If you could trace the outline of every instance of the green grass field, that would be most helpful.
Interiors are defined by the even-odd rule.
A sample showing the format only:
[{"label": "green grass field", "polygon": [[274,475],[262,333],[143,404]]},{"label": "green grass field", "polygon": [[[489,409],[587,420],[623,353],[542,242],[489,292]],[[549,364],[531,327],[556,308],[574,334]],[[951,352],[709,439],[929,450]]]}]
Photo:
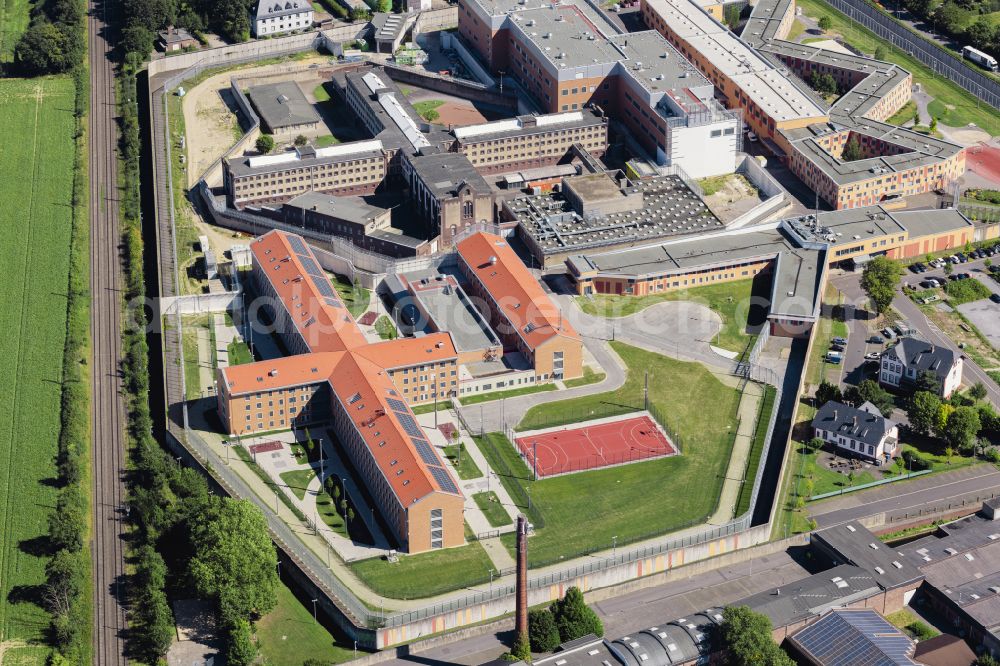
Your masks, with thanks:
[{"label": "green grass field", "polygon": [[902,125],[914,119],[915,116],[918,110],[916,103],[914,101],[910,100],[894,114],[885,121],[894,125]]},{"label": "green grass field", "polygon": [[7,63],[12,62],[14,49],[20,37],[28,27],[32,3],[27,0],[6,0],[0,9],[0,62]]},{"label": "green grass field", "polygon": [[334,287],[353,317],[357,317],[364,313],[368,306],[369,302],[369,291],[365,288],[359,285],[356,287],[350,283],[347,279],[337,275],[332,281]]},{"label": "green grass field", "polygon": [[382,340],[392,340],[398,338],[398,332],[396,327],[390,318],[385,315],[381,315],[374,323],[374,328]]},{"label": "green grass field", "polygon": [[457,445],[444,446],[444,455],[455,464],[458,476],[462,480],[481,478],[483,474],[467,451],[460,452]]},{"label": "green grass field", "polygon": [[291,489],[298,499],[304,499],[308,486],[316,476],[315,470],[309,469],[303,469],[301,470],[294,470],[281,473],[280,478],[283,483]]},{"label": "green grass field", "polygon": [[373,591],[388,597],[400,599],[420,598],[437,595],[465,586],[488,581],[494,565],[479,542],[475,541],[461,547],[427,552],[414,555],[402,555],[397,563],[390,563],[380,558],[374,558],[351,563],[350,567]]},{"label": "green grass field", "polygon": [[577,302],[586,314],[610,318],[627,317],[658,303],[670,301],[690,301],[705,305],[721,316],[724,326],[712,343],[726,350],[742,352],[753,336],[746,333],[747,319],[753,284],[751,279],[671,291],[664,293],[636,297],[632,296],[598,295],[577,297]]},{"label": "green grass field", "polygon": [[436,121],[439,115],[436,109],[444,104],[444,100],[426,100],[415,102],[412,106],[423,119],[429,122]]},{"label": "green grass field", "polygon": [[500,527],[511,524],[512,520],[508,513],[499,502],[498,497],[494,491],[475,493],[473,499],[492,527]]},{"label": "green grass field", "polygon": [[315,659],[325,664],[341,663],[354,658],[353,645],[344,637],[340,642],[322,625],[314,620],[311,609],[306,607],[284,584],[278,586],[278,602],[276,607],[256,624],[256,631],[260,652],[268,666],[301,666],[305,660]]},{"label": "green grass field", "polygon": [[567,388],[573,388],[601,382],[605,379],[606,374],[602,372],[596,372],[588,366],[584,366],[584,371],[583,376],[575,379],[564,380],[564,383]]},{"label": "green grass field", "polygon": [[758,469],[765,442],[765,437],[771,413],[773,409],[776,396],[776,389],[768,384],[765,388],[765,394],[758,413],[758,419],[754,432],[754,437],[750,454],[748,458],[744,476],[745,481],[740,490],[734,515],[738,517],[749,510],[755,477]]},{"label": "green grass field", "polygon": [[[0,120],[11,136],[0,162],[0,183],[9,204],[0,209],[0,249],[7,275],[0,288],[0,321],[5,335],[0,336],[0,352],[4,361],[0,374],[0,501],[5,508],[0,514],[0,640],[43,640],[48,623],[47,614],[33,602],[44,577],[46,521],[56,498],[54,462],[60,426],[60,402],[70,248],[74,137],[74,87],[70,77],[29,80],[0,80]],[[17,3],[7,4],[3,30],[9,30]]]},{"label": "green grass field", "polygon": [[[641,403],[644,370],[648,370],[651,404],[674,419],[673,425],[683,442],[683,455],[533,481],[529,471],[503,436],[492,437],[498,451],[503,454],[516,478],[502,477],[504,484],[517,483],[526,488],[535,507],[546,523],[531,540],[530,558],[534,566],[610,546],[614,535],[619,545],[657,534],[673,531],[704,518],[714,510],[731,452],[739,391],[725,385],[700,364],[679,361],[618,342],[610,343],[630,371],[624,386],[619,390],[578,399],[539,405],[528,411],[518,428],[526,430],[561,421],[563,416]],[[488,458],[488,448],[480,447]]]},{"label": "green grass field", "polygon": [[247,344],[237,340],[230,343],[228,347],[228,357],[229,365],[239,365],[253,362],[254,359]]},{"label": "green grass field", "polygon": [[879,44],[886,49],[886,60],[898,64],[913,74],[914,82],[920,82],[928,94],[954,107],[938,121],[950,126],[960,127],[972,122],[995,135],[1000,133],[1000,118],[995,111],[946,77],[935,74],[932,70],[901,50],[880,39],[821,0],[798,0],[797,6],[801,7],[804,14],[811,17],[829,16],[834,24],[830,32],[839,33],[847,43],[866,53],[872,53]]}]

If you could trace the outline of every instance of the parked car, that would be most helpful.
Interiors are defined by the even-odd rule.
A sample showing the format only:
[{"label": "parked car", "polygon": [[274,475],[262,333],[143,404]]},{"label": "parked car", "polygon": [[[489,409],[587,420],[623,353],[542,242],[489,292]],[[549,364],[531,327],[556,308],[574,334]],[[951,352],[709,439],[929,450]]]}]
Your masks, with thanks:
[{"label": "parked car", "polygon": [[970,278],[972,277],[970,273],[960,273],[956,275],[959,280],[971,279]]},{"label": "parked car", "polygon": [[842,353],[832,351],[827,353],[826,357],[826,361],[835,364],[840,364],[843,359]]},{"label": "parked car", "polygon": [[878,352],[872,352],[865,354],[865,359],[868,360],[879,360],[881,356],[882,355]]},{"label": "parked car", "polygon": [[940,287],[944,285],[945,282],[943,278],[933,277],[928,279],[934,283],[936,287]]},{"label": "parked car", "polygon": [[748,131],[747,134],[747,139],[752,143],[757,142],[758,138],[756,134],[752,131]]},{"label": "parked car", "polygon": [[872,344],[882,344],[883,340],[881,337],[877,336],[870,336],[866,341],[867,343]]},{"label": "parked car", "polygon": [[937,287],[937,282],[932,280],[928,279],[920,282],[919,285],[925,289],[932,289]]},{"label": "parked car", "polygon": [[995,303],[996,303],[1000,304],[1000,294],[994,293],[990,295],[989,300]]},{"label": "parked car", "polygon": [[847,339],[842,337],[834,337],[831,341],[835,344],[842,345],[846,345],[847,343]]},{"label": "parked car", "polygon": [[887,327],[881,330],[882,336],[889,340],[894,340],[897,336],[895,332],[891,328]]},{"label": "parked car", "polygon": [[843,345],[837,344],[831,344],[830,349],[833,351],[838,352],[842,352],[846,349]]},{"label": "parked car", "polygon": [[946,277],[950,281],[957,281],[959,278],[959,274],[952,274]]}]

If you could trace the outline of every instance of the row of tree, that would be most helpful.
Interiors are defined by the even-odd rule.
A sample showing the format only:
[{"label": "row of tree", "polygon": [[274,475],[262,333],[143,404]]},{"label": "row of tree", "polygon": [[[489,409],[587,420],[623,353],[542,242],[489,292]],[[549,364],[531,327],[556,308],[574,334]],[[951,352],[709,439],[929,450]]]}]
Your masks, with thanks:
[{"label": "row of tree", "polygon": [[49,517],[47,551],[49,555],[41,601],[51,615],[50,639],[57,651],[52,658],[53,663],[87,663],[91,649],[89,597],[91,554],[86,546],[89,505],[87,489],[87,465],[90,441],[88,344],[90,311],[87,230],[89,222],[86,209],[86,181],[80,163],[83,159],[83,126],[89,92],[85,69],[78,66],[75,70],[75,167],[72,194],[73,228],[68,289],[66,338],[64,343],[60,417],[61,424],[56,457],[58,492],[55,509]]},{"label": "row of tree", "polygon": [[124,0],[124,21],[121,44],[124,54],[133,53],[142,60],[146,59],[152,51],[157,32],[171,25],[187,29],[192,35],[199,36],[207,30],[216,33],[229,42],[247,41],[250,37],[250,12],[257,0]]},{"label": "row of tree", "polygon": [[86,38],[83,25],[84,9],[81,0],[49,0],[33,4],[28,27],[15,45],[13,67],[18,75],[33,76],[68,72],[82,63],[86,48]]},{"label": "row of tree", "polygon": [[[129,556],[134,566],[129,585],[130,615],[129,651],[144,662],[155,663],[165,654],[174,636],[174,622],[168,600],[171,594],[197,597],[212,602],[217,610],[227,663],[237,666],[249,665],[257,657],[250,624],[277,604],[277,555],[262,512],[251,503],[211,495],[204,475],[178,465],[153,437],[148,400],[149,376],[144,311],[131,312],[133,325],[124,333],[123,381],[128,399],[128,436],[131,443],[131,465],[126,502],[133,535]],[[119,111],[121,139],[125,265],[125,303],[141,302],[145,294],[140,216],[139,167],[141,146],[135,85],[136,66],[142,58],[128,58],[122,69]]]},{"label": "row of tree", "polygon": [[894,0],[902,5],[916,18],[927,22],[937,31],[951,37],[957,42],[970,45],[995,56],[1000,56],[1000,25],[995,25],[986,14],[991,11],[990,4],[981,0],[950,0],[940,3],[935,0]]}]

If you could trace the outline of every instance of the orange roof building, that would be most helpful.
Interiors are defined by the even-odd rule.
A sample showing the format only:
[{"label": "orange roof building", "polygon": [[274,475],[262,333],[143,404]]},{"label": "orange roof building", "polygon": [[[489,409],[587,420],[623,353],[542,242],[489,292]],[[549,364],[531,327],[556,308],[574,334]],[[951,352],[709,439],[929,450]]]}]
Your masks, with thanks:
[{"label": "orange roof building", "polygon": [[414,417],[409,405],[445,397],[457,391],[457,352],[448,332],[370,344],[336,293],[313,253],[300,237],[273,230],[252,243],[253,267],[252,282],[263,304],[255,301],[252,307],[261,307],[292,356],[218,369],[218,411],[227,433],[241,435],[328,421],[360,473],[381,514],[393,528],[402,549],[412,553],[464,544],[464,498],[457,484]]},{"label": "orange roof building", "polygon": [[507,242],[501,237],[486,233],[477,233],[457,243],[459,266],[469,285],[469,292],[480,299],[489,310],[491,327],[499,334],[506,351],[520,351],[535,368],[536,381],[555,379],[569,379],[582,376],[583,345],[580,337]]}]

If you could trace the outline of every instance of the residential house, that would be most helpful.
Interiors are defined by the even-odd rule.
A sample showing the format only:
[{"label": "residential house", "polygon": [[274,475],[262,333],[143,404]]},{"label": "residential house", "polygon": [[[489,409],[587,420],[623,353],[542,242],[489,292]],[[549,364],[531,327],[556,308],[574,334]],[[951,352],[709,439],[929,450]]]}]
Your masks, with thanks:
[{"label": "residential house", "polygon": [[815,436],[851,455],[867,459],[879,464],[899,454],[898,425],[894,422],[883,417],[877,408],[870,402],[866,402],[857,408],[831,400],[821,407],[812,422]]},{"label": "residential house", "polygon": [[304,30],[312,27],[314,14],[312,4],[306,0],[259,0],[251,12],[251,27],[255,37],[261,37],[299,30]]},{"label": "residential house", "polygon": [[933,373],[938,381],[938,394],[947,399],[961,384],[964,357],[958,355],[951,350],[913,337],[902,337],[897,344],[882,354],[879,380],[881,384],[894,388],[913,387],[925,372]]}]

